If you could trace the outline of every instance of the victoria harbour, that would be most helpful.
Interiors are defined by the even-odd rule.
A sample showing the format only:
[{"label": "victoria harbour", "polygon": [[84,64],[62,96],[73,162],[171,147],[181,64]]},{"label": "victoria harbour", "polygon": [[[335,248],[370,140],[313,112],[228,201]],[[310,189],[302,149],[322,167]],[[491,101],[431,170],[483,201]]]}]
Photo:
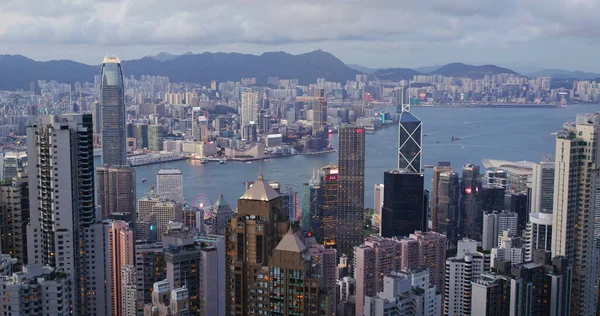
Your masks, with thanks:
[{"label": "victoria harbour", "polygon": [[[494,159],[514,161],[539,161],[544,153],[554,153],[555,137],[552,133],[557,131],[565,121],[571,121],[579,113],[594,112],[600,110],[600,105],[571,105],[566,108],[517,108],[503,109],[415,107],[411,111],[423,121],[423,165],[436,165],[438,161],[448,161],[457,169],[468,163],[481,165],[481,159]],[[196,160],[183,160],[136,167],[137,189],[137,197],[140,198],[150,192],[151,184],[156,181],[156,173],[163,168],[178,168],[183,174],[185,199],[189,204],[198,193],[204,195],[214,202],[221,193],[231,204],[245,192],[244,182],[256,180],[261,164],[257,161],[250,163],[232,162],[222,165],[215,163],[202,164]],[[367,136],[366,142],[365,193],[365,207],[373,207],[373,185],[383,182],[383,171],[397,167],[397,127],[389,127]],[[330,163],[337,163],[337,152],[321,155],[300,155],[267,160],[263,162],[263,172],[265,179],[290,186],[297,192],[301,191],[302,184],[308,182],[312,176],[313,170]],[[431,189],[431,169],[425,169],[426,188]],[[329,139],[335,149],[337,145],[337,134],[332,134]],[[451,137],[460,138],[452,142]]]}]

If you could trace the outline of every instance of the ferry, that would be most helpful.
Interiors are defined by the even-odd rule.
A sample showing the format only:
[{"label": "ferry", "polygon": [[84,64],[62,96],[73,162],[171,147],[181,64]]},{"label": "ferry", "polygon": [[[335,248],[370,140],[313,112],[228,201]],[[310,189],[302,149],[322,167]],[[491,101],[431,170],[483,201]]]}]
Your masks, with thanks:
[{"label": "ferry", "polygon": [[227,162],[228,161],[224,158],[219,160],[219,164],[226,164]]},{"label": "ferry", "polygon": [[209,162],[209,160],[205,158],[201,158],[200,161],[201,164],[205,164]]},{"label": "ferry", "polygon": [[422,167],[427,168],[434,168],[434,166],[432,165],[425,165]]},{"label": "ferry", "polygon": [[148,179],[144,178],[140,181],[143,183],[145,183],[147,180]]}]

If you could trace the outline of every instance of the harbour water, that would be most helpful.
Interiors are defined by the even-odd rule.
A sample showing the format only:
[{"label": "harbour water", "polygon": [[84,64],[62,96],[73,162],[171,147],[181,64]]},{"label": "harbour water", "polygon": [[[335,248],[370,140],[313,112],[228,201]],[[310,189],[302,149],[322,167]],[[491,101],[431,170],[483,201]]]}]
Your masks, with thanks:
[{"label": "harbour water", "polygon": [[[481,160],[487,158],[515,161],[539,161],[543,153],[554,153],[554,143],[555,135],[550,134],[559,130],[565,121],[574,121],[577,114],[582,113],[600,111],[600,105],[570,105],[566,108],[489,108],[413,108],[412,112],[423,121],[423,133],[427,135],[423,139],[423,165],[436,165],[438,161],[450,161],[452,165],[459,173],[463,165],[470,163],[481,165]],[[137,187],[137,198],[149,193],[151,183],[155,182],[157,171],[162,168],[177,168],[182,171],[184,179],[184,194],[187,202],[191,202],[197,194],[206,195],[211,201],[215,201],[219,194],[224,194],[226,200],[234,207],[237,199],[244,193],[244,182],[255,180],[259,171],[259,162],[246,163],[238,162],[229,162],[223,165],[216,163],[201,164],[199,160],[184,160],[136,167]],[[383,172],[388,169],[395,168],[397,164],[397,127],[389,127],[366,137],[366,156],[365,207],[373,207],[373,190],[374,184],[383,182]],[[265,179],[291,186],[300,193],[302,184],[310,180],[313,169],[328,164],[337,162],[337,152],[321,155],[301,155],[269,160],[263,163],[263,172]],[[426,169],[426,187],[431,188],[431,169]],[[337,133],[330,136],[332,145],[337,149]],[[451,141],[452,136],[460,138],[456,141]],[[146,177],[146,183],[141,182]]]}]

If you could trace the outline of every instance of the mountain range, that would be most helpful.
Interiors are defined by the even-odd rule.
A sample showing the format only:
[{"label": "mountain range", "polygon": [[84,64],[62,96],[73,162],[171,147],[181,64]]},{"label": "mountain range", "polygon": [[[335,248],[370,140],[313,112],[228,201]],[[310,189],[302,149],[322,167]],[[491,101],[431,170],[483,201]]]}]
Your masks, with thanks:
[{"label": "mountain range", "polygon": [[[245,77],[256,77],[258,84],[266,84],[268,76],[284,78],[297,78],[301,84],[315,83],[317,78],[324,78],[328,81],[343,82],[354,79],[356,74],[362,73],[348,67],[340,60],[328,52],[318,50],[312,52],[296,55],[289,54],[284,52],[269,52],[258,55],[254,55],[235,53],[207,53],[197,54],[187,53],[179,56],[165,53],[154,56],[149,56],[139,59],[122,61],[123,72],[127,76],[156,75],[167,76],[174,82],[196,82],[207,85],[211,80],[224,81],[232,80],[237,81]],[[0,90],[6,90],[29,89],[30,82],[41,80],[54,80],[67,83],[82,82],[92,82],[94,75],[100,74],[100,65],[94,66],[67,60],[36,61],[20,55],[0,55]]]},{"label": "mountain range", "polygon": [[[371,77],[387,81],[395,81],[410,79],[415,75],[427,74],[463,78],[481,79],[486,75],[502,73],[518,74],[513,70],[492,65],[475,66],[462,63],[452,63],[441,66],[422,67],[413,69],[401,68],[376,69],[355,65],[347,65],[330,53],[321,50],[295,55],[284,52],[269,52],[258,55],[235,53],[208,53],[196,54],[189,52],[179,55],[167,53],[160,53],[154,56],[148,56],[138,59],[121,61],[126,76],[156,75],[167,76],[174,82],[195,82],[207,85],[211,80],[224,81],[237,81],[246,77],[256,77],[258,84],[266,84],[268,77],[297,78],[301,84],[315,83],[317,78],[324,78],[328,81],[343,82],[354,79],[357,74],[365,73]],[[0,55],[0,90],[29,89],[30,82],[41,80],[54,80],[67,83],[82,82],[92,82],[94,75],[100,74],[100,65],[89,65],[68,60],[36,61],[20,55]],[[551,69],[529,74],[529,77],[548,76],[567,79],[591,79],[600,77],[600,74],[556,69]]]}]

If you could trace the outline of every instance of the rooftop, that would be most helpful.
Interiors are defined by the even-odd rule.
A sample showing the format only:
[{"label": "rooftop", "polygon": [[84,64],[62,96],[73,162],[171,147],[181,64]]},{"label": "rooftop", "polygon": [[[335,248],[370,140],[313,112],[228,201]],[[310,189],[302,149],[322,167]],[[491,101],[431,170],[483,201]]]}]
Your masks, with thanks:
[{"label": "rooftop", "polygon": [[280,194],[275,191],[268,182],[264,181],[261,171],[257,179],[244,194],[240,199],[245,200],[270,201],[280,197]]},{"label": "rooftop", "polygon": [[104,64],[109,63],[115,63],[119,64],[120,63],[120,59],[116,56],[107,56],[109,55],[105,56],[103,62]]},{"label": "rooftop", "polygon": [[399,122],[402,123],[421,123],[421,120],[412,114],[411,112],[403,111],[402,113],[401,111]]},{"label": "rooftop", "polygon": [[290,230],[288,232],[281,241],[276,247],[275,250],[294,252],[300,253],[306,250],[306,246],[304,244],[300,239],[297,234]]},{"label": "rooftop", "polygon": [[483,159],[482,164],[487,168],[500,168],[506,171],[511,174],[519,176],[520,175],[527,175],[532,173],[533,167],[533,163],[526,161],[520,161],[514,162],[502,160],[490,159]]},{"label": "rooftop", "polygon": [[170,169],[160,169],[157,174],[160,175],[180,175],[183,173],[178,169],[172,168]]}]

